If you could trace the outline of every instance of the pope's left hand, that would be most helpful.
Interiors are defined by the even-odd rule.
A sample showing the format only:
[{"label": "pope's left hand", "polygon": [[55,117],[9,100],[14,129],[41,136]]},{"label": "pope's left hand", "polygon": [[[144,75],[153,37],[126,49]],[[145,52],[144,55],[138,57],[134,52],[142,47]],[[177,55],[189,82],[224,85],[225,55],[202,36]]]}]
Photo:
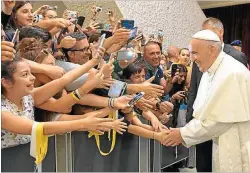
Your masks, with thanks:
[{"label": "pope's left hand", "polygon": [[169,135],[165,136],[166,137],[162,140],[162,144],[166,146],[176,146],[182,143],[183,142],[184,142],[181,136],[180,129],[178,128],[170,128],[170,132]]}]

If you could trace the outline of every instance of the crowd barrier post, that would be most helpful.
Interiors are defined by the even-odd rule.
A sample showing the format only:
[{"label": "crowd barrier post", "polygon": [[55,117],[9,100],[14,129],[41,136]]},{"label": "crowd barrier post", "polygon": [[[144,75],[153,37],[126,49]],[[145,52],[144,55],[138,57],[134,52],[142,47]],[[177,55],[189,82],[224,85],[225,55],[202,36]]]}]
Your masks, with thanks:
[{"label": "crowd barrier post", "polygon": [[56,172],[72,172],[72,158],[71,141],[71,133],[67,133],[67,134],[60,135],[56,135],[55,137],[56,141],[55,143],[56,157]]}]

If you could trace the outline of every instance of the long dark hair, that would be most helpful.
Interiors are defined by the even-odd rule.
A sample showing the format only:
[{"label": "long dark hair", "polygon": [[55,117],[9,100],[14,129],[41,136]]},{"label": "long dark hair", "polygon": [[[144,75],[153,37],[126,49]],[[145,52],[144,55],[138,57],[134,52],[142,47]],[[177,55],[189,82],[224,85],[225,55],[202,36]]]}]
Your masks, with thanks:
[{"label": "long dark hair", "polygon": [[[173,88],[172,89],[169,93],[170,96],[174,95],[176,92],[181,91],[183,90],[186,83],[186,79],[180,84],[177,83],[173,84]],[[186,74],[188,71],[185,65],[179,64],[178,64],[177,68],[179,71],[179,73],[185,72]]]},{"label": "long dark hair", "polygon": [[10,25],[8,26],[15,30],[18,29],[19,29],[23,26],[19,26],[16,20],[16,17],[15,17],[18,10],[19,9],[25,5],[29,3],[31,4],[31,2],[29,1],[24,0],[20,1],[16,1],[15,4],[14,8],[13,8],[11,16],[8,24]]},{"label": "long dark hair", "polygon": [[[12,60],[10,61],[5,61],[1,62],[1,79],[3,78],[7,80],[9,80],[13,82],[14,82],[13,75],[16,71],[16,67],[19,62],[23,60],[17,56]],[[1,85],[1,94],[4,94],[6,91],[2,84]]]}]

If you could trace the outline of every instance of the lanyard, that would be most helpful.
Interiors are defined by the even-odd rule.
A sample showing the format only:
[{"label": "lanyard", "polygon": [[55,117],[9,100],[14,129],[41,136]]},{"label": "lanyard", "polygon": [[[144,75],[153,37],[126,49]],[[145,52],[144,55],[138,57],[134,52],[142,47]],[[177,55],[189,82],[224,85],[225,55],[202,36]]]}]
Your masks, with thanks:
[{"label": "lanyard", "polygon": [[[106,156],[110,154],[113,150],[115,146],[116,140],[116,131],[114,130],[112,130],[112,140],[110,151],[106,153],[102,151],[101,152],[100,143],[100,134],[97,133],[92,131],[89,132],[88,138],[91,138],[93,136],[95,137],[96,143],[96,144],[101,155]],[[115,120],[117,119],[118,111],[117,111],[110,113],[108,117],[111,118],[113,118]],[[110,134],[111,132],[109,132],[108,137],[110,141]]]}]

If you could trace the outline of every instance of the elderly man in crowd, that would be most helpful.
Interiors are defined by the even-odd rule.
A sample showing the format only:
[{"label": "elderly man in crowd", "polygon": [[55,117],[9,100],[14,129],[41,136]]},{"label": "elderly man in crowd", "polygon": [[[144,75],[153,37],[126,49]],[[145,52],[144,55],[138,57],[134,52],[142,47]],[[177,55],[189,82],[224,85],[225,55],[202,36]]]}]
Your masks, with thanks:
[{"label": "elderly man in crowd", "polygon": [[189,122],[186,126],[181,128],[171,129],[169,134],[164,141],[163,144],[167,146],[174,146],[182,143],[188,147],[208,140],[213,139],[213,171],[220,172],[250,172],[250,162],[249,158],[250,154],[250,87],[250,74],[246,67],[233,58],[222,51],[222,45],[218,36],[213,32],[209,30],[203,30],[193,35],[191,42],[191,49],[192,59],[197,65],[200,71],[204,73],[202,77],[197,96],[194,105],[194,119]]}]

